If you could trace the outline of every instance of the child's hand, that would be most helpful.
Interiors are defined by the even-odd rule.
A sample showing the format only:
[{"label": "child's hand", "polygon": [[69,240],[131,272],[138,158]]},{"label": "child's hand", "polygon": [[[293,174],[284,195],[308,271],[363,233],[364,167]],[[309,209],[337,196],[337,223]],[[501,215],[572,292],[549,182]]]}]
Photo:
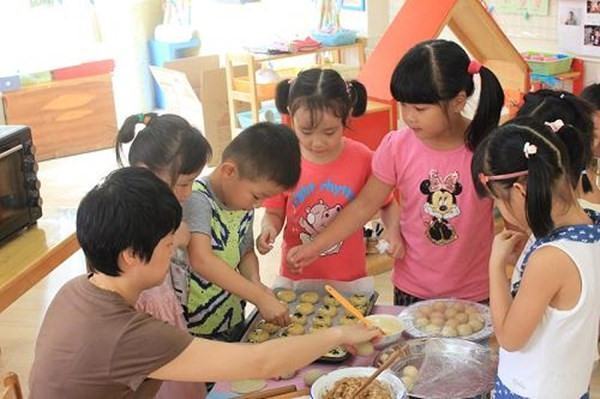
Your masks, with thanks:
[{"label": "child's hand", "polygon": [[302,244],[302,245],[291,248],[288,252],[286,260],[288,267],[292,273],[300,273],[304,267],[315,261],[319,257],[319,253],[312,248],[311,243]]},{"label": "child's hand", "polygon": [[527,236],[523,233],[511,230],[504,230],[496,235],[493,242],[490,260],[490,266],[494,265],[498,265],[498,267],[504,267],[511,261],[511,257],[515,250],[515,249],[522,241],[527,239]]},{"label": "child's hand", "polygon": [[260,314],[266,321],[271,322],[280,326],[284,326],[288,325],[290,321],[288,307],[280,302],[273,294],[269,289],[269,293],[265,293],[263,300],[256,304]]},{"label": "child's hand", "polygon": [[264,255],[271,251],[273,247],[273,244],[278,233],[272,226],[263,226],[262,230],[259,236],[257,237],[256,242],[257,249],[260,254]]},{"label": "child's hand", "polygon": [[399,231],[397,232],[388,232],[386,235],[386,239],[389,244],[389,246],[386,252],[395,259],[401,259],[405,256],[406,252],[405,243],[403,238]]}]

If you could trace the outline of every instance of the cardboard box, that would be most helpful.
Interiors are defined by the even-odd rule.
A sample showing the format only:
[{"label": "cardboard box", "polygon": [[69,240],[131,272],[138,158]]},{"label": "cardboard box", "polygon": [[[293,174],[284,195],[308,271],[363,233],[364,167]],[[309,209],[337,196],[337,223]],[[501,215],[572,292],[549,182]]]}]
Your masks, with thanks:
[{"label": "cardboard box", "polygon": [[[201,105],[202,112],[200,128],[207,138],[213,148],[213,157],[209,165],[214,166],[220,162],[222,152],[232,138],[229,120],[228,103],[225,69],[220,67],[218,54],[208,56],[199,56],[183,58],[164,63],[165,69],[183,73]],[[183,105],[180,100],[178,105],[167,99],[167,107],[169,112],[178,113]],[[165,90],[162,84],[161,89]]]}]

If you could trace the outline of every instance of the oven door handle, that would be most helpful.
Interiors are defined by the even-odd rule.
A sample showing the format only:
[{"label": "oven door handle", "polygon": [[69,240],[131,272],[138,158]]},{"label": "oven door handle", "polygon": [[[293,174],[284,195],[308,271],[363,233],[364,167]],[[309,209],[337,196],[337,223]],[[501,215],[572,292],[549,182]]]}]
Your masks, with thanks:
[{"label": "oven door handle", "polygon": [[18,145],[7,150],[1,153],[0,154],[0,159],[2,159],[14,153],[23,149],[23,145],[21,144]]}]

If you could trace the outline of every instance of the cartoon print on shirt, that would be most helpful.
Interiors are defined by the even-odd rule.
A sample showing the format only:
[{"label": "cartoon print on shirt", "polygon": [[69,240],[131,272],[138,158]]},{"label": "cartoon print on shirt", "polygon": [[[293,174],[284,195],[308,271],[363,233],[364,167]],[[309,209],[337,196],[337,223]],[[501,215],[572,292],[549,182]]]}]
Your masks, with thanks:
[{"label": "cartoon print on shirt", "polygon": [[420,187],[420,191],[427,196],[427,200],[423,207],[425,213],[431,217],[427,224],[426,236],[436,245],[447,245],[455,241],[458,237],[454,228],[448,221],[460,215],[460,209],[457,203],[457,197],[462,191],[462,186],[459,182],[459,176],[458,172],[452,172],[442,179],[437,170],[434,169],[429,172],[429,178],[421,182]]},{"label": "cartoon print on shirt", "polygon": [[[342,209],[342,205],[338,204],[330,208],[322,199],[311,207],[306,207],[306,215],[299,219],[299,224],[303,231],[299,235],[301,242],[304,244],[312,241],[317,234],[325,229]],[[342,243],[341,241],[323,252],[320,256],[324,256],[339,253]]]}]

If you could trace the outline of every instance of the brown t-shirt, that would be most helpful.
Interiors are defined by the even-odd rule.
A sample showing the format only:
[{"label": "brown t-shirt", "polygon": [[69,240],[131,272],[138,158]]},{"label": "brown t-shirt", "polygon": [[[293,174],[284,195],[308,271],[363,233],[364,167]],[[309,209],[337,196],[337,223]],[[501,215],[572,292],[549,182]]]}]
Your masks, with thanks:
[{"label": "brown t-shirt", "polygon": [[39,333],[30,380],[31,399],[57,399],[84,398],[88,399],[125,398],[153,398],[162,381],[149,379],[148,375],[177,357],[194,339],[186,332],[137,311],[118,294],[100,289],[89,282],[87,276],[80,276],[65,284],[50,304]]}]

